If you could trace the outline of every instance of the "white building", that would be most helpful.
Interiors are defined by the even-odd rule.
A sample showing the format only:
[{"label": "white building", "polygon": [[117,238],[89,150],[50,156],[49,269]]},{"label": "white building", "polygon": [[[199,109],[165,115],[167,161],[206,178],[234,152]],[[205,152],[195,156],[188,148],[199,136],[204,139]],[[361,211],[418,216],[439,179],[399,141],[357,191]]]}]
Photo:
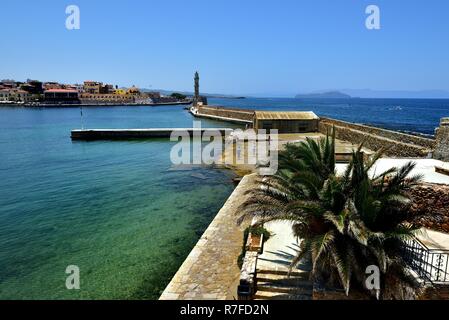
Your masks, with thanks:
[{"label": "white building", "polygon": [[32,97],[32,95],[26,91],[18,89],[3,89],[1,90],[0,91],[0,102],[27,102],[31,101]]},{"label": "white building", "polygon": [[1,89],[0,92],[0,102],[7,102],[11,101],[11,90],[9,89]]},{"label": "white building", "polygon": [[32,95],[26,91],[24,90],[20,90],[20,89],[18,90],[14,90],[14,100],[17,102],[27,102],[31,101],[31,99]]}]

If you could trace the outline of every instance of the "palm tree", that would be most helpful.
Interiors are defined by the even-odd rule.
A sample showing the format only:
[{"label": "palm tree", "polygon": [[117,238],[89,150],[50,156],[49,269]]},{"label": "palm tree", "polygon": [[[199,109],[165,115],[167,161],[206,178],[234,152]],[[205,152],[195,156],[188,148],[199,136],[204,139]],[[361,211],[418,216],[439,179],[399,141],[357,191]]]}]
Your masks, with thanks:
[{"label": "palm tree", "polygon": [[[374,176],[368,173],[381,156],[381,151],[366,159],[361,146],[352,153],[352,158],[343,175],[337,175],[335,167],[335,133],[333,129],[331,133],[316,141],[310,138],[296,145],[289,143],[279,155],[279,171],[273,176],[259,178],[260,187],[249,191],[250,197],[241,207],[240,223],[246,219],[255,217],[259,224],[277,220],[291,220],[293,233],[301,241],[299,252],[292,262],[291,268],[295,266],[305,257],[310,257],[312,264],[311,276],[315,279],[335,285],[341,285],[348,295],[351,285],[360,288],[364,287],[366,266],[378,265],[383,278],[388,270],[394,270],[398,275],[404,271],[398,252],[402,241],[412,236],[416,230],[414,226],[407,223],[410,202],[406,192],[420,181],[420,176],[408,176],[415,166],[412,161],[400,168],[393,168]],[[379,297],[380,292],[376,290],[375,294]]]}]

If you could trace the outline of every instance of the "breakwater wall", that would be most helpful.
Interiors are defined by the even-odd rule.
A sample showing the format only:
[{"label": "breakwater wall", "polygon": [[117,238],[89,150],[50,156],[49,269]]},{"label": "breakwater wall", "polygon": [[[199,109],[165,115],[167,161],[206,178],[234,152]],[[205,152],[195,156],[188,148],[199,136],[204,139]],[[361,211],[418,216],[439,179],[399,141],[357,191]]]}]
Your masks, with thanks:
[{"label": "breakwater wall", "polygon": [[224,137],[228,136],[234,129],[220,128],[201,128],[203,129],[195,128],[151,128],[149,129],[89,129],[71,130],[71,136],[72,140],[84,140],[88,141],[95,140],[115,140],[138,139],[161,138],[170,138],[172,134],[181,136],[187,133],[191,136],[195,134],[201,135],[207,131],[217,131]]},{"label": "breakwater wall", "polygon": [[233,108],[229,108],[214,106],[197,106],[195,111],[191,113],[195,116],[213,119],[226,121],[245,124],[252,124],[254,115],[254,110],[239,109]]},{"label": "breakwater wall", "polygon": [[435,140],[384,129],[327,118],[320,118],[319,127],[319,131],[324,134],[334,128],[336,133],[336,138],[350,142],[355,144],[359,144],[363,142],[365,147],[374,151],[384,149],[386,155],[393,157],[426,157],[435,149]]},{"label": "breakwater wall", "polygon": [[440,127],[437,129],[436,134],[436,146],[435,153],[434,157],[439,160],[445,161],[449,161],[449,118],[442,118],[440,123]]}]

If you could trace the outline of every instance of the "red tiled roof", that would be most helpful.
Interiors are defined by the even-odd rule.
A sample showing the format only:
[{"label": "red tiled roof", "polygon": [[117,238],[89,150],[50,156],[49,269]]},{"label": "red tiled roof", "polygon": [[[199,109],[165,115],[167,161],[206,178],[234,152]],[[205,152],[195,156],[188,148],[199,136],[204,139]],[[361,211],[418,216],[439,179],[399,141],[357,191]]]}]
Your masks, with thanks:
[{"label": "red tiled roof", "polygon": [[50,89],[45,91],[47,93],[76,93],[79,91],[72,89]]}]

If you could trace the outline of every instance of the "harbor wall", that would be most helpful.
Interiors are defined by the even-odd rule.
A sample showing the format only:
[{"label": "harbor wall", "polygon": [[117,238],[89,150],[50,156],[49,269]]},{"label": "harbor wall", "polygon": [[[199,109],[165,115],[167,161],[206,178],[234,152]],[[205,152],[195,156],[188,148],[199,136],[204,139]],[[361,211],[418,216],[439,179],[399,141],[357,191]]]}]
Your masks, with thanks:
[{"label": "harbor wall", "polygon": [[218,119],[228,119],[232,121],[239,122],[252,123],[254,115],[254,110],[241,109],[231,108],[227,108],[215,106],[197,106],[198,112],[195,116],[203,116],[210,117]]},{"label": "harbor wall", "polygon": [[328,118],[321,118],[321,121],[344,127],[355,130],[358,130],[389,139],[399,141],[406,143],[413,144],[424,147],[429,149],[434,148],[435,144],[435,140],[433,139],[417,136],[386,129],[370,126],[360,124],[352,123],[334,119]]},{"label": "harbor wall", "polygon": [[385,155],[392,157],[428,157],[434,148],[435,144],[435,140],[379,128],[363,125],[327,118],[320,118],[319,127],[319,131],[323,134],[325,134],[335,127],[336,138],[356,144],[363,143],[365,147],[374,151],[382,149],[384,150]]},{"label": "harbor wall", "polygon": [[434,157],[439,160],[445,161],[449,161],[449,118],[442,118],[440,123],[440,127],[437,129],[436,134],[436,145]]},{"label": "harbor wall", "polygon": [[214,131],[218,132],[225,137],[231,133],[233,129],[221,128],[205,128],[201,129],[191,128],[154,128],[152,129],[89,129],[71,130],[71,136],[72,140],[110,140],[133,139],[162,138],[169,138],[173,135],[183,136],[186,132],[191,136],[195,133],[203,135],[205,131]]}]

